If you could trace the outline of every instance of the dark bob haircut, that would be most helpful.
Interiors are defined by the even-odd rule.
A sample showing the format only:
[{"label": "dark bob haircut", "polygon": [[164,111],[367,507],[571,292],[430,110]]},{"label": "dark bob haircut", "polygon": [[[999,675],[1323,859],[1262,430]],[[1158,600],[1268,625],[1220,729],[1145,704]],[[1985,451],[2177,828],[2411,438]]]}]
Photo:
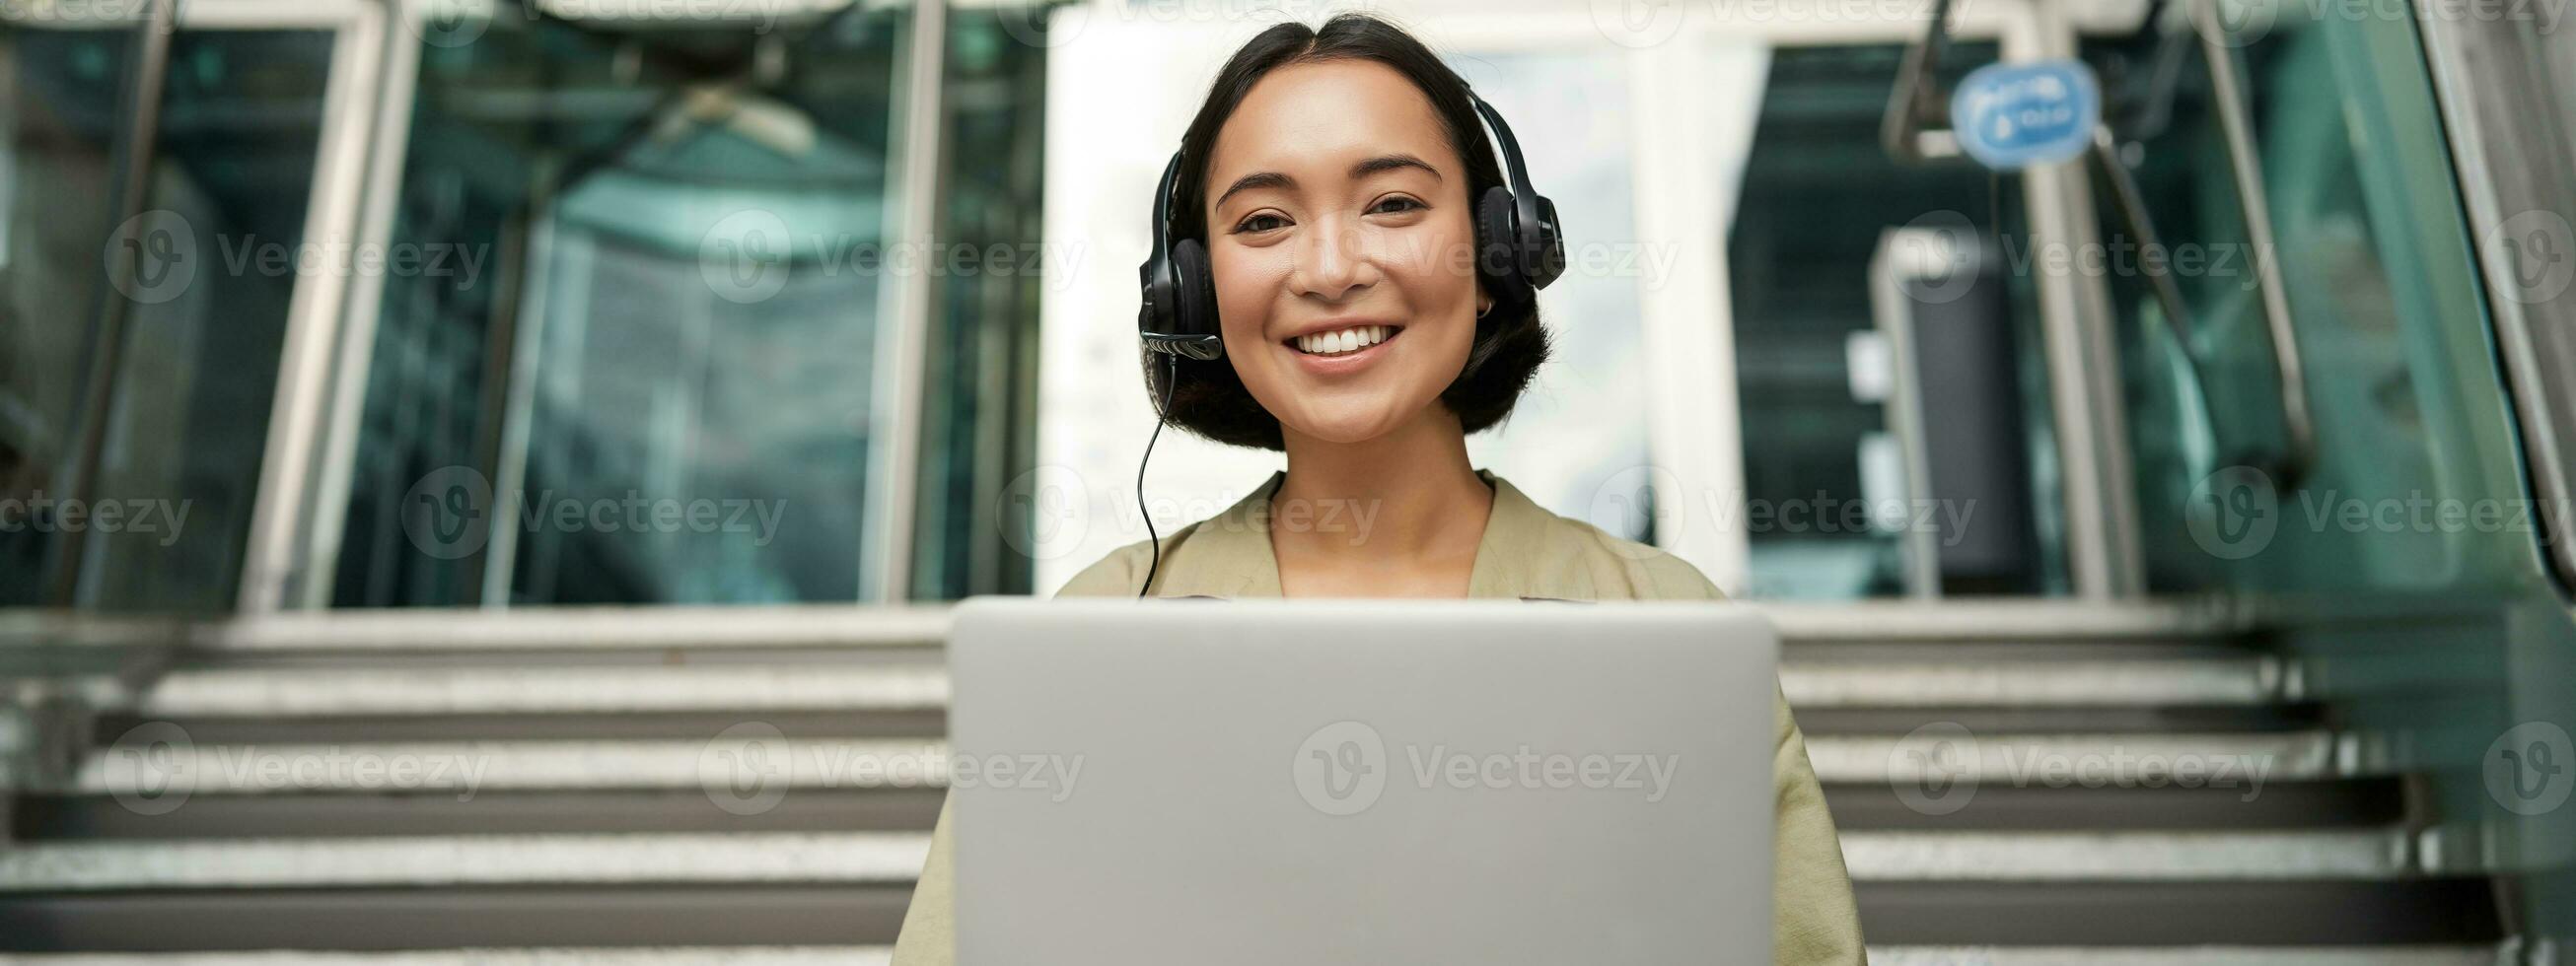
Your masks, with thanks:
[{"label": "dark bob haircut", "polygon": [[[1245,44],[1221,69],[1182,141],[1172,241],[1208,239],[1203,206],[1210,160],[1219,130],[1259,80],[1272,71],[1289,65],[1340,60],[1368,60],[1393,68],[1424,93],[1466,169],[1468,212],[1489,187],[1505,184],[1501,168],[1471,103],[1468,85],[1421,42],[1397,26],[1365,14],[1344,13],[1314,30],[1293,21],[1268,28]],[[1535,305],[1499,300],[1479,321],[1466,365],[1439,397],[1472,435],[1506,418],[1551,349]],[[1220,444],[1284,451],[1282,425],[1248,391],[1228,356],[1212,361],[1180,359],[1166,387],[1166,356],[1141,349],[1148,390],[1158,401],[1169,391],[1171,422],[1187,431]]]}]

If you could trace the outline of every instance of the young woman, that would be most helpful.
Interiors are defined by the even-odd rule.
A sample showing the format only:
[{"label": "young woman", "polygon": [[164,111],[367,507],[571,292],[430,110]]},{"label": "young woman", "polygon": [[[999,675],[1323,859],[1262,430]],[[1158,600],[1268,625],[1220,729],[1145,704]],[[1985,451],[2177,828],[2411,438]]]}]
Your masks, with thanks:
[{"label": "young woman", "polygon": [[[1170,236],[1198,248],[1174,261],[1206,281],[1179,285],[1178,294],[1213,302],[1224,351],[1214,359],[1147,354],[1148,383],[1171,423],[1217,442],[1285,451],[1288,467],[1225,512],[1160,540],[1123,547],[1074,577],[1061,594],[1244,597],[1483,597],[1593,600],[1718,599],[1721,593],[1687,562],[1545,510],[1501,478],[1471,466],[1464,436],[1501,422],[1549,351],[1527,277],[1479,263],[1478,216],[1489,189],[1507,184],[1466,83],[1414,38],[1384,21],[1351,13],[1315,29],[1284,23],[1255,37],[1224,66],[1180,146]],[[1831,819],[1786,702],[1777,702],[1775,951],[1778,963],[1862,963],[1854,900]],[[946,964],[952,957],[949,827],[945,813],[894,953],[898,966]],[[1501,213],[1486,212],[1491,236]]]}]

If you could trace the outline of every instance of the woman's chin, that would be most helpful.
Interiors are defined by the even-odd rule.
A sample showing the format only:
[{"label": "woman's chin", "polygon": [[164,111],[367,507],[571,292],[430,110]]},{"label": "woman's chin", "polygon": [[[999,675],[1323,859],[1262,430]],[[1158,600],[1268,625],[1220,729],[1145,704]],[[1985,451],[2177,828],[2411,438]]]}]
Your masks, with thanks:
[{"label": "woman's chin", "polygon": [[1400,422],[1391,412],[1378,410],[1363,412],[1343,412],[1288,421],[1284,424],[1296,434],[1319,442],[1343,445],[1367,442],[1387,434]]}]

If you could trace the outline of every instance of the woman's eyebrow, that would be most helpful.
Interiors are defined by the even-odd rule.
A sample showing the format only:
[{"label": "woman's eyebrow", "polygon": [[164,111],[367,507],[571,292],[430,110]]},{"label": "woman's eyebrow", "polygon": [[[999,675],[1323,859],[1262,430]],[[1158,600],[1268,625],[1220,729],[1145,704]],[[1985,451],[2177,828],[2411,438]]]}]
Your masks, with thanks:
[{"label": "woman's eyebrow", "polygon": [[[1349,171],[1349,179],[1358,180],[1382,172],[1409,168],[1424,171],[1437,180],[1443,178],[1438,169],[1417,157],[1407,154],[1390,154],[1368,158],[1354,164]],[[1266,188],[1294,189],[1296,182],[1291,176],[1276,172],[1255,172],[1238,179],[1215,199],[1211,207],[1221,207],[1227,199],[1242,191]]]}]

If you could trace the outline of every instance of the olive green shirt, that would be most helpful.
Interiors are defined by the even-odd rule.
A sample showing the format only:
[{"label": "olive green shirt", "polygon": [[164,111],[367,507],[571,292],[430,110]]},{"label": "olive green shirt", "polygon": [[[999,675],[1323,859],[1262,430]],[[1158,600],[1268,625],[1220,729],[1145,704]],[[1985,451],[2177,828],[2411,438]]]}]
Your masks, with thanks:
[{"label": "olive green shirt", "polygon": [[[1469,597],[1576,600],[1718,600],[1724,596],[1695,567],[1662,551],[1609,535],[1588,524],[1555,515],[1486,470],[1477,473],[1496,493],[1471,572]],[[1782,964],[1851,964],[1865,962],[1855,903],[1833,822],[1790,710],[1775,688],[1776,729],[1772,779],[1775,787],[1774,959]],[[1156,597],[1283,597],[1270,537],[1269,500],[1285,474],[1275,473],[1267,482],[1220,515],[1191,525],[1162,540],[1163,557],[1154,579]],[[948,811],[943,807],[925,868],[920,877],[893,955],[894,966],[947,966],[954,961],[953,866]],[[1134,596],[1148,569],[1151,547],[1143,540],[1115,551],[1071,579],[1058,596]],[[1332,525],[1319,515],[1312,526]]]}]

